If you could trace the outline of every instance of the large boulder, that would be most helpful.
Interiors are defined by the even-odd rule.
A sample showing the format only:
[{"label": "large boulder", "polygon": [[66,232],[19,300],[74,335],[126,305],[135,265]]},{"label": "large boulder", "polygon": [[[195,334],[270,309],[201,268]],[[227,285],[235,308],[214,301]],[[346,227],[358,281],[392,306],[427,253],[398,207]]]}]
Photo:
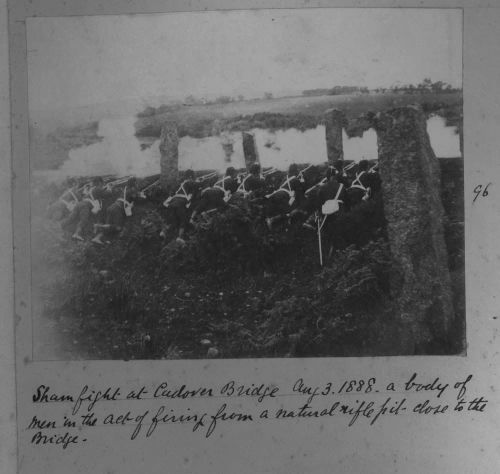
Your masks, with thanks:
[{"label": "large boulder", "polygon": [[385,214],[391,250],[396,266],[396,271],[393,277],[392,286],[397,303],[401,328],[401,349],[408,354],[446,352],[450,333],[455,318],[452,300],[443,222],[444,214],[440,193],[440,167],[431,146],[426,129],[426,118],[421,108],[411,106],[392,110],[378,116],[377,125],[379,161]]}]

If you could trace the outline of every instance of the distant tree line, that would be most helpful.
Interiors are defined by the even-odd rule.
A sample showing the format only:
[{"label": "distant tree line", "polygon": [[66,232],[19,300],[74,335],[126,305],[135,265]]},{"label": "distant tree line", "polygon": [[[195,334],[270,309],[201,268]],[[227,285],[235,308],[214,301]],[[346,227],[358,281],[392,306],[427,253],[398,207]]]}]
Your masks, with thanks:
[{"label": "distant tree line", "polygon": [[377,88],[373,90],[376,92],[391,92],[414,93],[439,92],[450,92],[448,93],[456,92],[462,89],[456,88],[445,82],[441,81],[433,81],[429,78],[425,78],[425,79],[416,85],[412,84],[397,84],[392,86],[388,88]]},{"label": "distant tree line", "polygon": [[[214,99],[210,100],[206,98],[198,98],[192,95],[187,96],[182,103],[185,105],[201,105],[222,104],[226,104],[235,102],[239,102],[247,100],[241,93],[235,97],[227,95],[222,95]],[[262,98],[266,100],[273,99],[274,95],[270,92],[265,92]]]},{"label": "distant tree line", "polygon": [[[395,84],[386,88],[380,87],[370,90],[377,93],[397,92],[404,93],[446,92],[456,92],[460,90],[443,81],[433,81],[429,78],[426,78],[418,84]],[[332,88],[322,88],[306,90],[302,91],[303,96],[343,95],[359,93],[363,94],[371,92],[367,87],[351,86],[336,86]]]},{"label": "distant tree line", "polygon": [[305,90],[302,93],[303,96],[311,96],[334,95],[340,95],[358,93],[369,93],[369,89],[367,87],[353,86],[336,86],[332,88],[324,88]]}]

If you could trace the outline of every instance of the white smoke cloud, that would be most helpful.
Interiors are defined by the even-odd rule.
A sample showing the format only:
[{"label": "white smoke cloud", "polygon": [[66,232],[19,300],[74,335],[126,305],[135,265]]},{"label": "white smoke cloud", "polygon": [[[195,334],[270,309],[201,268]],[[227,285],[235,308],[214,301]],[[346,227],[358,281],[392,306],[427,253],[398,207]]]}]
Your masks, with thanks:
[{"label": "white smoke cloud", "polygon": [[344,160],[350,160],[359,161],[363,159],[378,159],[378,151],[377,136],[374,129],[369,129],[363,133],[362,137],[355,137],[349,138],[343,130],[343,140]]},{"label": "white smoke cloud", "polygon": [[[223,172],[228,166],[232,166],[236,168],[244,168],[245,166],[241,133],[226,134],[223,137],[213,136],[200,139],[189,137],[182,137],[179,144],[179,170],[189,169],[198,170],[216,170]],[[233,147],[233,152],[230,158],[230,162],[226,161],[226,155],[222,145],[231,139]]]},{"label": "white smoke cloud", "polygon": [[69,152],[69,159],[61,166],[60,170],[64,175],[76,176],[115,174],[121,176],[127,175],[146,176],[160,173],[158,142],[146,150],[141,150],[140,143],[134,135],[135,131],[133,117],[126,118],[106,118],[99,121],[98,135],[102,137],[102,141],[85,147],[74,149]]},{"label": "white smoke cloud", "polygon": [[445,119],[439,116],[433,116],[427,120],[427,130],[433,150],[436,156],[441,158],[454,157],[459,157],[461,156],[459,136],[456,132],[458,128],[454,127],[446,127]]},{"label": "white smoke cloud", "polygon": [[[99,123],[98,135],[102,137],[102,141],[88,146],[71,150],[68,159],[57,172],[57,176],[81,176],[115,174],[119,176],[132,175],[142,177],[160,173],[160,163],[159,140],[155,141],[151,146],[143,150],[139,141],[135,136],[134,117],[102,119]],[[295,129],[271,132],[263,129],[254,129],[260,162],[263,167],[273,166],[284,171],[292,163],[307,163],[318,164],[326,162],[327,158],[324,125],[302,132]],[[244,167],[244,158],[241,133],[226,133],[222,136],[216,136],[199,139],[188,137],[181,138],[179,145],[179,169],[207,170],[212,169],[223,172],[227,166]],[[428,120],[427,128],[433,149],[438,157],[447,157],[460,156],[459,139],[454,127],[446,127],[444,119],[440,117],[433,117]],[[344,131],[343,137],[344,155],[345,160],[377,159],[377,138],[374,130],[370,129],[360,137],[348,138]],[[223,146],[229,139],[233,145],[233,152],[228,163]]]},{"label": "white smoke cloud", "polygon": [[255,135],[260,162],[263,167],[267,167],[271,166],[283,170],[287,169],[290,164],[295,163],[304,163],[319,164],[327,161],[325,134],[324,126],[319,126],[314,129],[307,130],[303,132],[296,129],[280,130],[273,132],[261,129],[255,129],[252,131]]}]

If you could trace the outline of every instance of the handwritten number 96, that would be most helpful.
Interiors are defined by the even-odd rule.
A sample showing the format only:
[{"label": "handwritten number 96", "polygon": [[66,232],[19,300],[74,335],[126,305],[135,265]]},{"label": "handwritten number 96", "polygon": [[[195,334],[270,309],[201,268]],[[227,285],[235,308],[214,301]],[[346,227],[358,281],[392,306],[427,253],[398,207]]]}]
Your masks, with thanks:
[{"label": "handwritten number 96", "polygon": [[475,195],[474,200],[473,198],[473,203],[476,201],[479,196],[483,197],[487,197],[488,195],[488,187],[493,183],[488,183],[483,190],[483,185],[481,184],[477,185],[474,189],[473,192]]}]

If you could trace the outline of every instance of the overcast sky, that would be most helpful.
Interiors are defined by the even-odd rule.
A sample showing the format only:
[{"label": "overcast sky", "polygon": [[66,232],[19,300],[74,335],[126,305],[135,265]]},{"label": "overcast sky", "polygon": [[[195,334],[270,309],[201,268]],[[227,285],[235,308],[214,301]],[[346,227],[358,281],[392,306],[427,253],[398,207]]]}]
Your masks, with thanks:
[{"label": "overcast sky", "polygon": [[30,108],[37,109],[80,106],[123,99],[134,99],[165,95],[176,98],[242,94],[247,97],[261,96],[266,91],[278,95],[292,91],[341,85],[386,86],[399,82],[416,84],[427,77],[461,87],[462,65],[462,18],[460,10],[442,9],[333,9],[274,10],[183,13],[148,15],[108,16],[56,18],[32,18],[27,21],[29,90]]}]

